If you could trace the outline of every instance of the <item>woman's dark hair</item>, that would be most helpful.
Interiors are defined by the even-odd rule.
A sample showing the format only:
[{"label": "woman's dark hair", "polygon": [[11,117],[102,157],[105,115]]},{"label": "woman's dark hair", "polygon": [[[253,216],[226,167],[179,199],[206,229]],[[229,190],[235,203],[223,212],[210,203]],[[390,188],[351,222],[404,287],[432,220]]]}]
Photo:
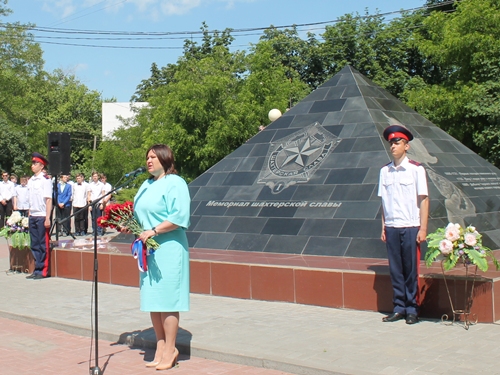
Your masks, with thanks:
[{"label": "woman's dark hair", "polygon": [[175,168],[174,156],[173,152],[170,147],[164,144],[157,144],[150,147],[146,153],[146,159],[147,159],[149,152],[152,151],[154,152],[161,164],[164,170],[166,175],[171,174],[177,174],[177,170]]}]

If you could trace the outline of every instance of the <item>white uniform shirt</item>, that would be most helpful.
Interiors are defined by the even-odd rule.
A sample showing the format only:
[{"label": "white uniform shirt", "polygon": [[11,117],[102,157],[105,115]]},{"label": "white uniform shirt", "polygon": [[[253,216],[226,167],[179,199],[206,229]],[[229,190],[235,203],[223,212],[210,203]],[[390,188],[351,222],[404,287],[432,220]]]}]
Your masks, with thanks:
[{"label": "white uniform shirt", "polygon": [[89,183],[89,191],[91,192],[90,197],[92,201],[93,201],[102,196],[102,194],[104,186],[101,181],[93,182],[93,181]]},{"label": "white uniform shirt", "polygon": [[53,190],[52,181],[44,177],[43,173],[39,173],[38,176],[35,175],[30,178],[27,184],[29,193],[29,208],[31,216],[42,217],[46,217],[46,205],[45,198],[52,199],[52,194]]},{"label": "white uniform shirt", "polygon": [[81,185],[75,182],[73,185],[73,200],[72,202],[74,207],[80,208],[85,206],[87,203],[87,195],[89,187],[87,182],[83,181]]},{"label": "white uniform shirt", "polygon": [[409,227],[420,227],[420,209],[418,199],[418,195],[428,196],[428,192],[426,174],[424,167],[417,163],[405,157],[401,164],[396,168],[392,162],[382,168],[380,172],[378,196],[382,197],[382,204],[384,212],[385,222],[385,226],[398,228]]},{"label": "white uniform shirt", "polygon": [[[103,182],[103,195],[105,195],[109,193],[112,189],[112,185],[107,182],[104,184]],[[106,196],[105,200],[109,201],[111,197],[109,195],[107,196]]]},{"label": "white uniform shirt", "polygon": [[28,210],[29,208],[29,190],[27,185],[23,186],[21,185],[17,185],[15,189],[16,190],[17,204],[17,209],[22,210]]},{"label": "white uniform shirt", "polygon": [[0,180],[0,201],[3,200],[8,201],[12,199],[12,197],[16,196],[15,188],[15,184],[9,180],[6,182],[2,180],[1,182]]}]

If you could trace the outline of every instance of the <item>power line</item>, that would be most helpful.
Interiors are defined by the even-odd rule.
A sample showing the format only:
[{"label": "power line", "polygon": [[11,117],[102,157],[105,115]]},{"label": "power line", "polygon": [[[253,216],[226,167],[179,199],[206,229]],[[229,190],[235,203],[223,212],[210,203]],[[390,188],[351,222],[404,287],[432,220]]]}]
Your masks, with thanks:
[{"label": "power line", "polygon": [[[128,31],[81,30],[6,24],[0,23],[0,27],[9,28],[22,28],[23,30],[44,33],[56,34],[83,35],[93,35],[93,37],[89,36],[60,36],[34,35],[35,40],[39,43],[44,44],[60,45],[78,47],[118,49],[151,49],[157,50],[161,49],[166,50],[183,49],[183,46],[143,46],[91,44],[85,44],[49,41],[46,39],[52,39],[106,41],[116,41],[173,40],[202,39],[204,33],[212,34],[221,32],[220,30],[202,31],[204,30],[188,31],[160,32]],[[270,29],[279,29],[295,28],[299,31],[311,31],[311,26],[319,26],[339,23],[344,21],[341,19],[309,23],[287,25],[233,29],[227,29],[230,35],[234,37],[253,36],[261,35],[261,32]],[[451,0],[437,4],[382,13],[378,13],[374,15],[367,15],[352,17],[355,19],[380,18],[393,15],[414,12],[420,10],[436,8],[460,2],[460,0],[455,1]],[[323,30],[325,27],[318,27],[313,30]],[[111,4],[118,5],[128,0],[124,0],[119,3]],[[299,28],[308,28],[303,30]]]}]

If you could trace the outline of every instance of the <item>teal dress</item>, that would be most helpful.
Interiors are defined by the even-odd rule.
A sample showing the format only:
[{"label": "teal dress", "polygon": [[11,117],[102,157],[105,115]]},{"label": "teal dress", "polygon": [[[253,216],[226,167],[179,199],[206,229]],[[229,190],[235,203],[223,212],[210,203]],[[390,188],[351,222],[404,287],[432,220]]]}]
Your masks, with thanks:
[{"label": "teal dress", "polygon": [[189,192],[186,182],[179,176],[171,174],[155,181],[151,179],[145,181],[140,188],[134,199],[134,215],[144,230],[151,229],[166,220],[178,226],[175,230],[155,236],[154,239],[160,244],[160,248],[147,257],[148,272],[140,272],[140,310],[150,312],[174,312],[189,311],[189,257],[187,237],[185,232],[189,225],[190,211],[190,199]]}]

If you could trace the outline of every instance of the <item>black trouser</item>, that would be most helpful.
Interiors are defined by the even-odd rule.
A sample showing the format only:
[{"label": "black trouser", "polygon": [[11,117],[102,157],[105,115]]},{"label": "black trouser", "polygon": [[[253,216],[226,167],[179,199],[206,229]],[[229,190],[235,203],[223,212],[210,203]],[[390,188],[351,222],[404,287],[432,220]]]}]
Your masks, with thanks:
[{"label": "black trouser", "polygon": [[[64,206],[62,209],[58,204],[56,212],[58,220],[62,220],[68,218],[71,214],[71,206]],[[71,225],[70,220],[65,220],[57,229],[60,231],[64,230],[68,235],[71,231]]]},{"label": "black trouser", "polygon": [[0,228],[5,226],[5,222],[6,218],[7,217],[11,216],[13,208],[12,204],[12,200],[8,200],[5,205],[0,203]]},{"label": "black trouser", "polygon": [[35,262],[35,267],[34,274],[39,274],[45,277],[49,276],[49,272],[50,258],[49,260],[50,251],[48,229],[44,225],[46,217],[39,217],[29,216],[29,230],[31,241],[31,249]]},{"label": "black trouser", "polygon": [[96,230],[98,235],[102,235],[102,227],[101,227],[96,224],[96,228],[94,228],[94,224],[96,221],[98,217],[102,216],[102,210],[98,207],[101,205],[97,204],[92,207],[91,215],[92,221],[93,231],[96,232]]},{"label": "black trouser", "polygon": [[83,209],[80,207],[75,207],[73,208],[74,212],[74,218],[75,232],[78,233],[84,233],[87,231],[86,226],[86,217],[88,217],[88,213],[87,208]]}]

